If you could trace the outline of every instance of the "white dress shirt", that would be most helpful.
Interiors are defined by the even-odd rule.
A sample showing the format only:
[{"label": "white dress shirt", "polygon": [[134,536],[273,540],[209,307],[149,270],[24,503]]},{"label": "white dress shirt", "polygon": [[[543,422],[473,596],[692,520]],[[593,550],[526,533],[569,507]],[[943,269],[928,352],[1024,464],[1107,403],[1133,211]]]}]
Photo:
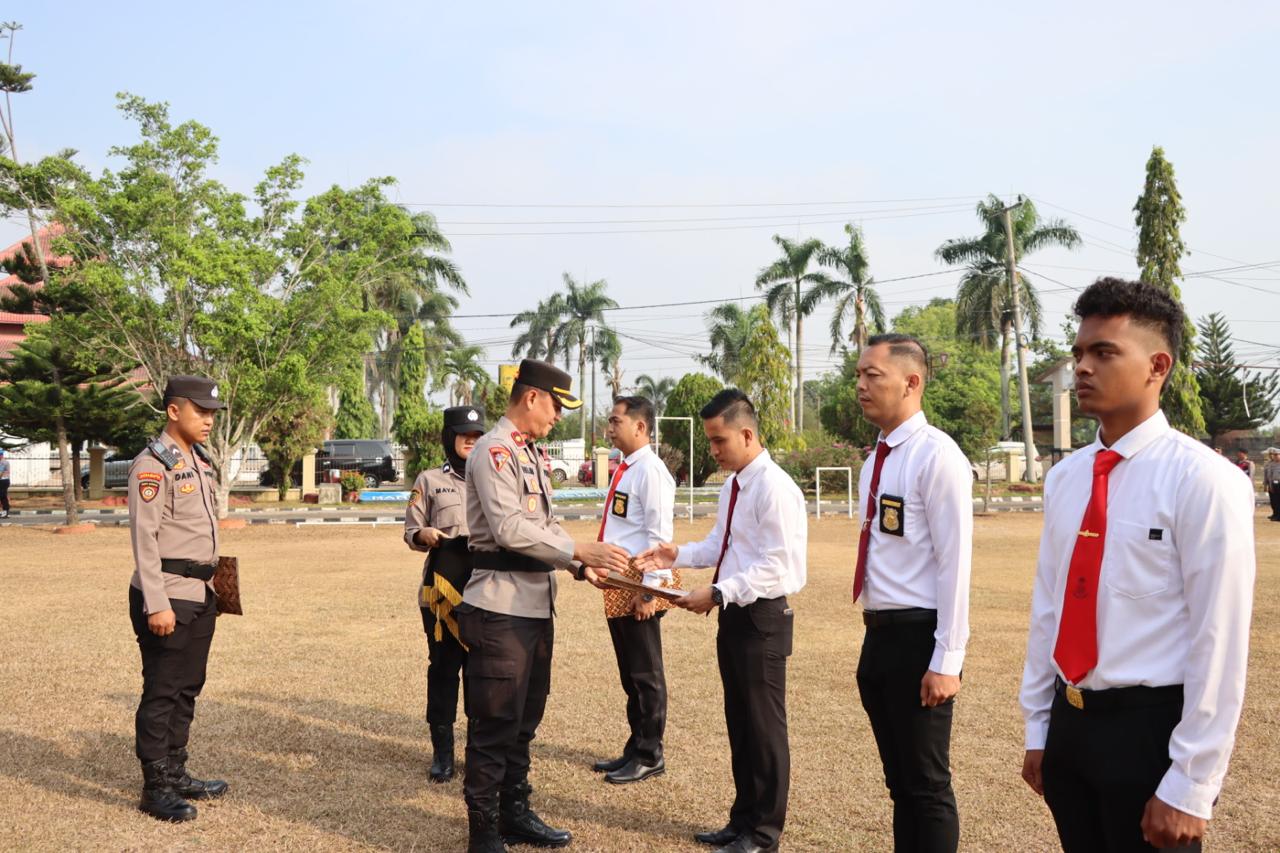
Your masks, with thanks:
[{"label": "white dress shirt", "polygon": [[714,567],[721,551],[733,482],[737,481],[740,489],[731,523],[729,545],[721,565],[717,584],[725,604],[747,605],[759,599],[769,599],[797,593],[806,583],[807,535],[807,512],[803,494],[789,475],[774,463],[766,449],[740,471],[727,479],[720,493],[716,524],[705,540],[680,546],[675,565],[685,567]]},{"label": "white dress shirt", "polygon": [[[634,556],[662,542],[669,542],[673,537],[673,519],[676,484],[666,466],[648,444],[625,457],[626,468],[615,485],[613,501],[604,508],[604,541],[619,546]],[[658,570],[644,573],[644,583],[650,586],[661,586],[663,581],[671,581],[671,570]]]},{"label": "white dress shirt", "polygon": [[[1154,793],[1166,804],[1207,820],[1224,778],[1243,701],[1255,565],[1252,487],[1233,465],[1202,444],[1171,428],[1160,411],[1111,445],[1123,458],[1109,474],[1106,536],[1098,586],[1097,615],[1098,662],[1077,686],[1091,690],[1131,686],[1184,685],[1183,715],[1169,742],[1172,764]],[[1045,482],[1043,530],[1033,597],[1027,655],[1021,692],[1027,750],[1045,748],[1055,679],[1062,674],[1053,659],[1070,561],[1081,521],[1090,498],[1094,457],[1104,448],[1100,437],[1052,468]]]},{"label": "white dress shirt", "polygon": [[[897,524],[903,535],[883,532],[879,514],[873,519],[861,603],[866,611],[918,608],[938,610],[934,652],[928,669],[944,675],[961,674],[969,631],[968,612],[972,551],[973,514],[972,473],[967,459],[949,435],[929,425],[923,412],[917,413],[881,439],[892,449],[883,462],[878,489],[879,497],[891,496],[903,500]],[[859,480],[860,512],[864,526],[872,510],[869,493],[875,457],[873,452],[864,463]]]}]

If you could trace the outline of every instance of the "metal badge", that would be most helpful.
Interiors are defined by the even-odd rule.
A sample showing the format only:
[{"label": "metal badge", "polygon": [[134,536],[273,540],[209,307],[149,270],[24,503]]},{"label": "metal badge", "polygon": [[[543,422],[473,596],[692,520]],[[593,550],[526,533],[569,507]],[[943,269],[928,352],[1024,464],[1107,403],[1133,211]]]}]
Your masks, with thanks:
[{"label": "metal badge", "polygon": [[1064,690],[1065,696],[1069,704],[1073,707],[1080,710],[1084,710],[1084,699],[1083,692],[1078,688],[1072,685],[1066,685]]}]

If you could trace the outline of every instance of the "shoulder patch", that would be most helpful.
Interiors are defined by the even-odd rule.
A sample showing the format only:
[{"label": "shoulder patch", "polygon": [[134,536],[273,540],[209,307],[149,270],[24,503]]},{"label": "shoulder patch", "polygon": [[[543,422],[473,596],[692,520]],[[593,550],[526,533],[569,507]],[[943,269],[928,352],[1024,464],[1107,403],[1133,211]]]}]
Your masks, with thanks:
[{"label": "shoulder patch", "polygon": [[421,500],[422,492],[419,488],[413,488],[410,493],[410,497],[409,502],[411,505],[416,504]]},{"label": "shoulder patch", "polygon": [[159,489],[159,483],[152,481],[147,480],[138,482],[138,494],[140,499],[145,503],[149,503],[154,500],[158,493]]},{"label": "shoulder patch", "polygon": [[489,453],[493,467],[496,472],[501,472],[503,468],[511,459],[511,454],[506,448],[499,446],[489,447]]},{"label": "shoulder patch", "polygon": [[163,476],[160,472],[148,471],[140,471],[135,474],[138,481],[149,481],[158,483],[163,481]]},{"label": "shoulder patch", "polygon": [[523,433],[519,431],[512,431],[511,436],[514,443],[519,447],[524,447],[526,443],[526,439]]}]

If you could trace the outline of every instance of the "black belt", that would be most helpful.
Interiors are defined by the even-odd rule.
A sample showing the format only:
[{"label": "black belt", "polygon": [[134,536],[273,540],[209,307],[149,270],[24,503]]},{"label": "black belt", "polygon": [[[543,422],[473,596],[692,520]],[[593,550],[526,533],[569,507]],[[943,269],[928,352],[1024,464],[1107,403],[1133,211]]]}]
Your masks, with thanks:
[{"label": "black belt", "polygon": [[863,621],[865,626],[870,628],[881,627],[898,624],[936,622],[938,612],[934,609],[916,608],[873,611],[863,611]]},{"label": "black belt", "polygon": [[217,568],[216,564],[207,564],[185,559],[175,559],[161,558],[161,565],[162,572],[180,576],[194,578],[204,581],[208,581],[212,579]]},{"label": "black belt", "polygon": [[543,561],[506,549],[501,549],[497,551],[487,551],[473,550],[471,554],[474,568],[495,571],[547,573],[554,571],[555,567]]},{"label": "black belt", "polygon": [[1183,698],[1183,685],[1172,685],[1156,687],[1136,686],[1113,688],[1102,690],[1091,690],[1081,689],[1066,683],[1061,678],[1055,677],[1055,692],[1074,708],[1081,710],[1098,711],[1125,708],[1145,707],[1176,703],[1182,704]]}]

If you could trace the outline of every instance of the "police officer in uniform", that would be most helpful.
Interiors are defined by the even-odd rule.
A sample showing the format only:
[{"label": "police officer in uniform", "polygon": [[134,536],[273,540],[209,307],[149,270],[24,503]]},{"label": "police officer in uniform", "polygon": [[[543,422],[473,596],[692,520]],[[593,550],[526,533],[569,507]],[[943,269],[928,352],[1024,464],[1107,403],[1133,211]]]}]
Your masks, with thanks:
[{"label": "police officer in uniform", "polygon": [[467,519],[474,570],[463,594],[463,603],[455,608],[461,639],[469,650],[466,701],[469,720],[464,789],[469,821],[469,853],[502,853],[508,842],[559,848],[570,843],[571,833],[547,826],[529,807],[529,745],[541,720],[550,686],[556,569],[570,570],[578,580],[597,580],[593,567],[626,571],[629,554],[617,546],[601,542],[575,543],[562,529],[552,513],[549,479],[533,442],[546,436],[560,418],[562,408],[577,409],[582,403],[570,393],[571,376],[553,365],[528,359],[521,362],[505,416],[476,444],[468,470]]},{"label": "police officer in uniform", "polygon": [[130,616],[143,661],[143,691],[135,717],[137,755],[145,778],[139,810],[165,821],[194,820],[198,811],[188,800],[219,797],[229,789],[224,781],[194,779],[186,770],[188,736],[196,699],[203,686],[217,612],[211,582],[219,554],[215,473],[201,445],[207,440],[216,411],[225,407],[212,380],[193,376],[174,376],[169,380],[162,399],[167,419],[166,429],[135,458],[129,471],[128,498],[135,569],[129,587]]},{"label": "police officer in uniform", "polygon": [[414,484],[405,518],[404,538],[410,549],[427,552],[418,599],[429,649],[426,716],[432,741],[433,759],[429,774],[432,782],[445,783],[454,777],[454,745],[453,726],[456,716],[460,678],[468,655],[458,636],[458,627],[453,612],[471,575],[465,507],[466,493],[466,463],[476,442],[485,431],[481,412],[472,406],[445,408],[441,441],[447,461],[443,466],[420,472]]}]

